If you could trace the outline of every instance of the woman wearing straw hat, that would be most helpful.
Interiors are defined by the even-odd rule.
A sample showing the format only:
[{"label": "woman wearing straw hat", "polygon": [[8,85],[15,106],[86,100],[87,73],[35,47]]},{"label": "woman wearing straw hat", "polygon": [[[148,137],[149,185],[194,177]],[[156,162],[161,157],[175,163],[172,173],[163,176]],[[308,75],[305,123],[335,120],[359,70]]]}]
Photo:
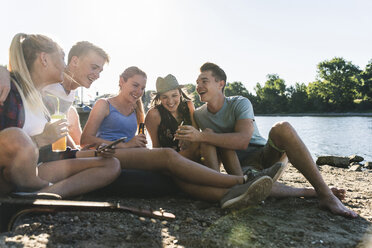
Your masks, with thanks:
[{"label": "woman wearing straw hat", "polygon": [[[182,89],[183,86],[179,84],[175,76],[168,74],[165,78],[158,77],[156,83],[156,92],[152,103],[152,107],[148,112],[146,116],[145,122],[152,141],[153,147],[169,147],[174,149],[185,157],[197,162],[203,164],[212,169],[219,171],[220,167],[215,146],[204,143],[187,143],[184,141],[180,141],[174,138],[176,131],[180,125],[191,125],[198,128],[193,116],[195,108],[190,98],[186,95]],[[221,151],[221,160],[226,170],[229,174],[242,175],[240,164],[236,155],[235,151],[225,149],[224,151]]]}]

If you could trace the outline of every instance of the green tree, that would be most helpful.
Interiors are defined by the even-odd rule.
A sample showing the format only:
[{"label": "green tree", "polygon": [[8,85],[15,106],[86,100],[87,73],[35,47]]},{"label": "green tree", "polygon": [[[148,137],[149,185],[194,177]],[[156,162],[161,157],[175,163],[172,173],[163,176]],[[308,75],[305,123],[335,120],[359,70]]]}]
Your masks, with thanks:
[{"label": "green tree", "polygon": [[372,58],[366,66],[365,70],[361,72],[360,76],[361,80],[361,82],[360,86],[358,90],[358,97],[359,99],[357,107],[358,109],[364,111],[364,110],[371,111],[372,107]]},{"label": "green tree", "polygon": [[258,103],[256,110],[257,113],[278,113],[287,111],[288,99],[286,93],[286,88],[285,81],[276,74],[267,74],[267,80],[263,87],[257,82],[255,89],[257,97]]},{"label": "green tree", "polygon": [[290,86],[287,90],[289,94],[289,111],[291,112],[298,113],[305,112],[309,111],[307,88],[307,86],[303,83],[296,83],[295,86]]},{"label": "green tree", "polygon": [[156,92],[153,90],[148,90],[147,92],[146,90],[142,97],[142,99],[144,107],[145,112],[146,114],[148,110],[149,110],[151,106],[152,94]]},{"label": "green tree", "polygon": [[236,95],[242,96],[248,98],[251,102],[254,108],[258,107],[257,106],[257,97],[249,92],[241,82],[234,82],[230,83],[227,83],[225,88],[224,90],[225,96],[238,96]]},{"label": "green tree", "polygon": [[372,58],[367,65],[365,69],[361,74],[362,83],[360,89],[360,91],[363,97],[368,98],[371,100],[372,100]]},{"label": "green tree", "polygon": [[186,84],[185,87],[186,92],[188,96],[192,99],[195,106],[196,109],[204,104],[200,101],[200,98],[197,92],[196,91],[196,85],[194,84]]},{"label": "green tree", "polygon": [[235,82],[231,83],[227,83],[224,90],[226,96],[234,96],[238,95],[246,97],[249,97],[249,93],[247,89],[245,87],[241,82]]},{"label": "green tree", "polygon": [[335,105],[337,110],[342,110],[351,109],[354,100],[360,83],[359,75],[361,71],[358,67],[340,57],[336,57],[331,60],[327,60],[322,62],[318,64],[318,73],[317,77],[322,84],[321,91],[320,93],[324,98],[329,100],[331,104]]}]

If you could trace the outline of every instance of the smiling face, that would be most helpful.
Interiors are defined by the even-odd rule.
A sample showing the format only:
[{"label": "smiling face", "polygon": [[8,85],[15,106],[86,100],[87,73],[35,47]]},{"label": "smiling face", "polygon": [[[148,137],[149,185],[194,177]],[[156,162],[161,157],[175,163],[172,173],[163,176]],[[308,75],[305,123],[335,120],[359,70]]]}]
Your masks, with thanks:
[{"label": "smiling face", "polygon": [[122,94],[125,99],[130,103],[134,103],[141,98],[144,93],[146,85],[146,79],[147,78],[142,75],[135,74],[135,75],[127,79],[127,81],[124,80],[123,77],[120,77],[120,81],[119,83],[121,90],[120,94]]},{"label": "smiling face", "polygon": [[100,73],[103,71],[103,67],[107,60],[101,56],[94,51],[89,51],[86,55],[79,57],[73,56],[69,65],[69,70],[73,79],[80,85],[74,85],[74,89],[75,88],[82,86],[86,88],[90,88],[91,84],[100,77]]},{"label": "smiling face", "polygon": [[217,81],[216,80],[211,71],[203,71],[205,72],[201,72],[196,82],[198,84],[197,85],[196,89],[200,97],[200,100],[204,102],[208,102],[215,98],[216,96],[217,95],[222,94],[223,96],[222,87],[223,89],[225,83],[223,80]]},{"label": "smiling face", "polygon": [[162,106],[170,112],[172,113],[176,112],[181,100],[181,96],[180,91],[177,87],[176,89],[170,90],[166,92],[161,94],[159,98],[162,105]]}]

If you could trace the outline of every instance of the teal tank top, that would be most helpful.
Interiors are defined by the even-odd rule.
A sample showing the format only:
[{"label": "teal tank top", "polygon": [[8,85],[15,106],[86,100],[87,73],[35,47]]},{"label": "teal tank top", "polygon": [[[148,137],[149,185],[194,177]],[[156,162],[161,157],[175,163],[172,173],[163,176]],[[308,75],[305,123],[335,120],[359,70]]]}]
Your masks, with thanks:
[{"label": "teal tank top", "polygon": [[105,117],[101,124],[99,128],[96,136],[106,140],[113,141],[122,137],[127,137],[126,143],[130,140],[135,136],[137,128],[137,120],[135,111],[128,116],[122,114],[114,107],[107,101],[109,104],[109,115]]}]

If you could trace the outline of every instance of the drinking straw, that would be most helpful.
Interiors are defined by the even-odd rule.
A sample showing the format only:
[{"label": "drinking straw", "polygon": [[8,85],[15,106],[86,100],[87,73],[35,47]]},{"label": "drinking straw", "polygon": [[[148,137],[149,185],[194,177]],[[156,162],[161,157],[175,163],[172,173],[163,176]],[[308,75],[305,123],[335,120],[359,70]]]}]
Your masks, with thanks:
[{"label": "drinking straw", "polygon": [[60,106],[60,101],[58,97],[51,94],[46,94],[49,96],[56,98],[57,104],[57,110],[56,114],[60,114],[59,110]]}]

